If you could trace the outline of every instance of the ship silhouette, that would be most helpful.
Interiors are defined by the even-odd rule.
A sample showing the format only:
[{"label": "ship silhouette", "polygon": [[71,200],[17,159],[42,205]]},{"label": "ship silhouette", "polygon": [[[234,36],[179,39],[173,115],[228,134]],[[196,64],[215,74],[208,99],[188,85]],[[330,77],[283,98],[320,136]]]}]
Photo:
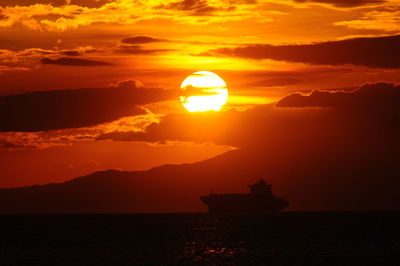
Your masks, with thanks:
[{"label": "ship silhouette", "polygon": [[201,196],[200,200],[207,206],[210,213],[254,213],[258,214],[269,213],[275,213],[287,207],[289,202],[285,199],[274,196],[271,185],[266,183],[264,179],[260,179],[258,183],[255,183],[248,186],[250,189],[250,193],[244,194],[233,193],[225,194],[216,194],[212,192],[207,196]]}]

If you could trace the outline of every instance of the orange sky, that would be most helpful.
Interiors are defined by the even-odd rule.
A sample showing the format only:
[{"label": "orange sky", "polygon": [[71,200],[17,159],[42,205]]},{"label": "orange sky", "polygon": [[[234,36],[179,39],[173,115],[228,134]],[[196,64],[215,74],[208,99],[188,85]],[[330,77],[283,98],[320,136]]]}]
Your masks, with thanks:
[{"label": "orange sky", "polygon": [[[206,159],[241,146],[242,142],[232,140],[231,135],[241,135],[233,125],[238,117],[265,107],[293,92],[308,93],[316,89],[350,91],[366,83],[385,82],[400,83],[400,61],[398,48],[400,43],[400,0],[357,0],[345,1],[323,0],[282,0],[274,1],[252,0],[155,0],[147,1],[115,0],[65,0],[16,1],[6,0],[0,2],[0,143],[0,187],[12,187],[63,181],[98,170],[113,168],[132,170],[142,170],[168,163],[189,163]],[[230,97],[224,111],[226,126],[215,120],[215,127],[205,129],[204,125],[210,118],[195,118],[196,123],[187,122],[189,115],[179,102],[179,86],[185,77],[198,70],[214,71],[226,81]],[[120,134],[130,136],[123,140],[111,136]],[[156,131],[157,124],[163,126],[163,132]],[[158,132],[149,137],[145,132]],[[18,98],[12,95],[25,95]],[[94,89],[88,92],[82,89]]]}]

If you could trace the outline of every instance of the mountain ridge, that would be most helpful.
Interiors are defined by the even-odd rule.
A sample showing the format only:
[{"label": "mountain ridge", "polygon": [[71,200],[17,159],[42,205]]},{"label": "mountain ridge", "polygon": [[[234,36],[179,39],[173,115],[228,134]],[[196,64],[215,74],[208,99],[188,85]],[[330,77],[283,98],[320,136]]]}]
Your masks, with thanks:
[{"label": "mountain ridge", "polygon": [[[230,151],[208,159],[188,164],[167,164],[144,171],[123,171],[115,169],[99,171],[64,182],[10,189],[0,189],[0,213],[137,213],[188,212],[206,212],[206,207],[198,198],[212,191],[216,193],[248,193],[247,185],[255,182],[260,178],[265,178],[267,182],[273,185],[273,191],[276,196],[290,200],[288,211],[351,210],[365,211],[384,210],[400,210],[400,188],[397,184],[397,179],[400,168],[397,164],[388,164],[390,158],[395,158],[390,154],[383,155],[380,150],[374,151],[369,146],[359,150],[355,153],[343,153],[342,145],[322,146],[312,152],[306,149],[307,142],[299,142],[297,146],[282,150],[280,143],[271,143],[269,149],[246,148]],[[376,162],[370,154],[380,155],[380,161]]]}]

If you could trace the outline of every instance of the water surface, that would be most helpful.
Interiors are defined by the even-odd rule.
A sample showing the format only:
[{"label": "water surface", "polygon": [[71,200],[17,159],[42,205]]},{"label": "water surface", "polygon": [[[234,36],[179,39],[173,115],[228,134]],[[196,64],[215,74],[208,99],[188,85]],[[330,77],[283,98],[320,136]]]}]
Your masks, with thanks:
[{"label": "water surface", "polygon": [[281,213],[276,215],[258,216],[241,216],[217,217],[202,213],[188,214],[141,214],[79,215],[0,215],[0,265],[193,265],[353,265],[400,265],[400,213],[394,212],[310,212],[308,213]]}]

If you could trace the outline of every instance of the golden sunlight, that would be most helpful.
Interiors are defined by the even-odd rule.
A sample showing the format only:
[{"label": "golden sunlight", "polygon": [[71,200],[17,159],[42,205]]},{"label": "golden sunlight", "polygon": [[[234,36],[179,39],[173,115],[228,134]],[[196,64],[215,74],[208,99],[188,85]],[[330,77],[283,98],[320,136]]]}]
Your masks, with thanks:
[{"label": "golden sunlight", "polygon": [[182,93],[180,97],[181,104],[190,112],[215,111],[219,111],[226,103],[228,99],[228,90],[226,84],[223,79],[214,73],[207,71],[198,71],[190,75],[182,82],[181,87]]}]

